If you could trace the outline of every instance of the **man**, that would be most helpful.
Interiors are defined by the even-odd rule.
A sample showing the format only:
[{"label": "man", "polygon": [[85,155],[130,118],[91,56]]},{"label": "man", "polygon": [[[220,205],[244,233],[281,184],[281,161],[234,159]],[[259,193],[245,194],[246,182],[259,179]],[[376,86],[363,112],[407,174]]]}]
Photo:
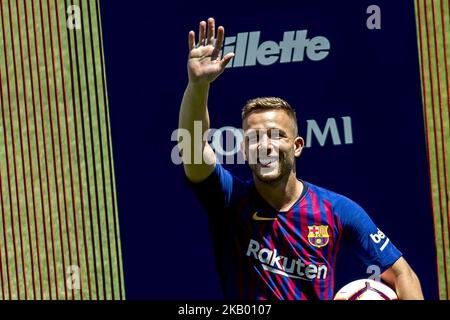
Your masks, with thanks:
[{"label": "man", "polygon": [[[400,299],[423,299],[419,280],[399,251],[375,225],[363,209],[350,199],[301,180],[297,179],[295,158],[300,156],[305,141],[298,135],[296,113],[287,102],[279,98],[269,97],[250,100],[243,109],[244,153],[252,171],[253,179],[249,182],[242,181],[223,168],[216,160],[214,152],[206,140],[194,142],[189,150],[181,150],[186,177],[208,213],[214,242],[216,261],[225,298],[234,299],[332,299],[334,294],[334,269],[339,245],[343,237],[353,243],[356,251],[367,265],[376,265],[382,270],[381,278],[395,290]],[[197,46],[194,31],[189,32],[188,84],[181,103],[179,127],[193,136],[195,123],[201,123],[203,133],[209,129],[209,119],[207,103],[210,84],[222,73],[234,54],[229,52],[222,59],[220,52],[224,38],[224,29],[221,25],[216,31],[214,18],[200,22]],[[203,155],[201,163],[194,163],[195,154]]]}]

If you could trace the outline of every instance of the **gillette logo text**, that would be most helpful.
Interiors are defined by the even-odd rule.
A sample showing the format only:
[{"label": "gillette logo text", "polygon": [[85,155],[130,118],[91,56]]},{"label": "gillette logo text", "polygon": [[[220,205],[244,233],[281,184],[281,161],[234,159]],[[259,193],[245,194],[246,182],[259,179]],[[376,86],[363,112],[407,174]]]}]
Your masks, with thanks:
[{"label": "gillette logo text", "polygon": [[288,31],[284,32],[283,39],[278,42],[269,40],[260,43],[260,31],[238,33],[236,36],[226,37],[224,42],[223,55],[233,51],[236,55],[227,66],[227,68],[261,65],[266,66],[271,65],[277,62],[282,63],[300,62],[306,59],[313,61],[319,61],[325,59],[328,55],[330,51],[330,42],[325,36],[316,36],[308,39],[307,30],[299,30],[295,31]]}]

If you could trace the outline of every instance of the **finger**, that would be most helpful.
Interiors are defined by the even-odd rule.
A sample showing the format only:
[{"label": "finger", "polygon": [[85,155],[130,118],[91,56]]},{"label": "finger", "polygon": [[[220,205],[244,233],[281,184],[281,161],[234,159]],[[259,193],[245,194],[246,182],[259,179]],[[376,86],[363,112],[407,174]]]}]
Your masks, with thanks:
[{"label": "finger", "polygon": [[195,46],[195,33],[194,31],[190,31],[189,34],[188,39],[189,47],[189,51],[191,51]]},{"label": "finger", "polygon": [[201,21],[199,25],[199,40],[198,44],[199,46],[204,45],[205,39],[206,27],[206,23],[205,21]]},{"label": "finger", "polygon": [[226,67],[226,66],[231,60],[235,55],[234,53],[229,53],[225,55],[223,59],[222,59],[220,63],[222,70]]},{"label": "finger", "polygon": [[214,18],[209,18],[208,21],[207,38],[207,45],[212,45],[215,37],[215,22]]},{"label": "finger", "polygon": [[224,40],[224,28],[223,26],[219,26],[217,32],[217,37],[215,45],[215,48],[218,52],[221,48]]}]

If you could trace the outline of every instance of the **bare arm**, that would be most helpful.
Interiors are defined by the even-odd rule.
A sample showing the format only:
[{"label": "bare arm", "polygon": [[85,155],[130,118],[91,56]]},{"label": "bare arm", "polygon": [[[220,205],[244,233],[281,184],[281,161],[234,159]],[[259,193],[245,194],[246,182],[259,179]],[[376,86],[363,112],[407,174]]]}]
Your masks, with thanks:
[{"label": "bare arm", "polygon": [[[188,71],[189,81],[182,100],[179,116],[179,129],[183,129],[189,133],[190,137],[189,149],[182,150],[182,155],[185,173],[188,178],[194,182],[199,182],[207,178],[214,169],[216,163],[216,159],[213,151],[208,143],[203,140],[203,135],[210,127],[207,103],[210,84],[224,71],[225,67],[235,54],[230,53],[220,60],[220,50],[222,46],[224,38],[224,29],[221,25],[217,30],[217,38],[215,41],[215,22],[213,18],[209,18],[207,25],[205,21],[200,22],[199,27],[198,45],[195,47],[195,35],[194,31],[189,31],[189,57],[187,67]],[[179,135],[179,141],[185,138]],[[187,142],[182,145],[186,146]]]},{"label": "bare arm", "polygon": [[394,288],[400,300],[422,300],[424,299],[419,279],[412,269],[403,257],[402,257],[394,263],[391,267],[384,272],[381,276],[382,279],[393,288]]}]

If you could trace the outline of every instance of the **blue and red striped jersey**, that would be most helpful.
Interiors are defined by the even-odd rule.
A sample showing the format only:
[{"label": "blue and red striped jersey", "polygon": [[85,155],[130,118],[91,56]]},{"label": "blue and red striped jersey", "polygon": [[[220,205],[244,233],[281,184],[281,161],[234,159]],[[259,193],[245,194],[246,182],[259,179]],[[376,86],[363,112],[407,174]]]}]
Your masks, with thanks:
[{"label": "blue and red striped jersey", "polygon": [[377,227],[365,211],[353,201],[343,196],[301,180],[304,186],[302,194],[294,205],[287,211],[276,211],[259,195],[252,181],[243,181],[233,175],[221,165],[217,164],[212,174],[205,181],[190,184],[206,210],[214,246],[216,263],[225,299],[251,299],[310,300],[315,299],[328,300],[333,298],[336,257],[343,237],[347,238],[365,264],[378,266],[382,273],[401,257],[401,253]]}]

